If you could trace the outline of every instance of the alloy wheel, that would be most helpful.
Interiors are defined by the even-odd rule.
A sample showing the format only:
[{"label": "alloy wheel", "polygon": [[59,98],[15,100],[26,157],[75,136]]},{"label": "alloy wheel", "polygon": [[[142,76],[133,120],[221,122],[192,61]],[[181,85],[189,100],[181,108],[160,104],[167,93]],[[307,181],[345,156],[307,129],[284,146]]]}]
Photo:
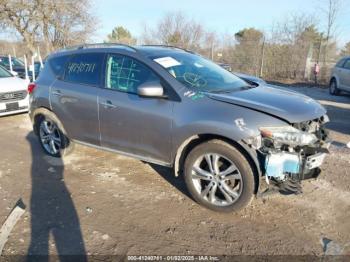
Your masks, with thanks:
[{"label": "alloy wheel", "polygon": [[201,156],[193,163],[191,175],[192,182],[197,192],[203,199],[212,204],[219,206],[226,206],[231,205],[238,200],[242,192],[243,186],[243,180],[240,172],[234,163],[226,157],[222,155],[214,153],[208,153]]},{"label": "alloy wheel", "polygon": [[44,148],[49,154],[53,155],[57,155],[60,151],[62,143],[61,136],[60,132],[57,126],[53,121],[46,119],[41,122],[39,132],[41,142]]}]

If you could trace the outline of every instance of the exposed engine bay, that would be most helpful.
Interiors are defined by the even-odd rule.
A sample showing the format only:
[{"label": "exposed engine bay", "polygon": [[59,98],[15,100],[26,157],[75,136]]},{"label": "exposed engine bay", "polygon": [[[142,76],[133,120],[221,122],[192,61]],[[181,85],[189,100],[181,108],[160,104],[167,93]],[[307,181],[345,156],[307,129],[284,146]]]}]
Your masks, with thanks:
[{"label": "exposed engine bay", "polygon": [[301,182],[303,179],[316,178],[320,173],[320,167],[324,160],[325,156],[329,153],[328,148],[330,144],[328,132],[323,125],[329,121],[328,115],[324,115],[318,119],[290,125],[285,127],[266,127],[260,129],[261,133],[261,146],[257,149],[261,157],[263,173],[265,176],[265,180],[270,189],[273,187],[282,193],[289,194],[293,193],[296,194],[302,193]]}]

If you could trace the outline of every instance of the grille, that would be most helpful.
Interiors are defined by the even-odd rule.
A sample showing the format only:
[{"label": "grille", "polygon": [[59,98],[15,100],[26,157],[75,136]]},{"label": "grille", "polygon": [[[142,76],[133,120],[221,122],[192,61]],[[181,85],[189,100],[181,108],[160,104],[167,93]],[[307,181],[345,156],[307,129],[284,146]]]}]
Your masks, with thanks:
[{"label": "grille", "polygon": [[27,97],[27,91],[24,90],[24,91],[11,92],[7,93],[0,93],[0,102],[4,102],[15,101],[21,100]]}]

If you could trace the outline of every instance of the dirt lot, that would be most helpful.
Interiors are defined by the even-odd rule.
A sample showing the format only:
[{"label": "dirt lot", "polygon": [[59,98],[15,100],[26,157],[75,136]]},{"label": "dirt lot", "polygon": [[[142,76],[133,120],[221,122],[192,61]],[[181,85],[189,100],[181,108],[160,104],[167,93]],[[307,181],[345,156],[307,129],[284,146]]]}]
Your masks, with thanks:
[{"label": "dirt lot", "polygon": [[325,90],[310,88],[296,89],[318,100],[328,108],[331,121],[329,125],[334,141],[331,147],[331,153],[324,164],[322,176],[317,180],[304,182],[304,194],[296,196],[273,195],[263,199],[256,199],[248,208],[237,214],[221,214],[209,211],[199,206],[188,197],[182,179],[175,179],[169,169],[151,165],[122,156],[80,146],[70,155],[62,160],[45,156],[31,130],[30,123],[26,114],[0,118],[0,144],[1,148],[0,167],[0,223],[4,221],[20,197],[27,206],[26,212],[15,226],[3,251],[4,255],[33,253],[31,254],[82,254],[80,253],[107,255],[113,254],[144,255],[177,255],[181,254],[208,255],[232,254],[271,255],[299,254],[322,255],[325,251],[324,244],[331,240],[327,247],[327,254],[350,254],[350,149],[345,147],[350,140],[350,96],[330,97]]}]

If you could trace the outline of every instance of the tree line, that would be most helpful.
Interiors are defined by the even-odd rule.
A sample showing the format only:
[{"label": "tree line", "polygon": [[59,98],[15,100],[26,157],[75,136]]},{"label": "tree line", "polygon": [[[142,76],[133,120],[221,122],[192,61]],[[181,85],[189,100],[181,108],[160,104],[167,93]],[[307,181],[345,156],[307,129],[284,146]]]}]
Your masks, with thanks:
[{"label": "tree line", "polygon": [[[209,30],[201,23],[180,12],[167,13],[153,26],[144,25],[142,34],[136,37],[126,28],[122,26],[117,26],[106,37],[105,42],[117,42],[131,45],[136,44],[156,44],[176,46],[194,51],[219,63],[226,63],[235,71],[251,74],[269,79],[284,79],[309,80],[313,78],[313,66],[319,63],[321,80],[328,81],[330,69],[340,56],[350,55],[350,42],[345,45],[343,49],[339,51],[336,35],[337,21],[342,5],[342,0],[320,0],[319,17],[317,18],[309,14],[297,13],[286,16],[283,20],[273,24],[269,30],[260,30],[256,28],[244,28],[237,32],[222,34]],[[48,53],[54,50],[70,45],[88,42],[93,38],[98,22],[91,9],[90,0],[71,1],[67,0],[0,0],[0,28],[15,32],[22,39],[17,45],[22,45],[27,50],[32,53],[36,52],[36,47],[40,46],[44,53]],[[8,42],[2,41],[0,45],[8,48]],[[325,26],[321,28],[319,18]]]}]

